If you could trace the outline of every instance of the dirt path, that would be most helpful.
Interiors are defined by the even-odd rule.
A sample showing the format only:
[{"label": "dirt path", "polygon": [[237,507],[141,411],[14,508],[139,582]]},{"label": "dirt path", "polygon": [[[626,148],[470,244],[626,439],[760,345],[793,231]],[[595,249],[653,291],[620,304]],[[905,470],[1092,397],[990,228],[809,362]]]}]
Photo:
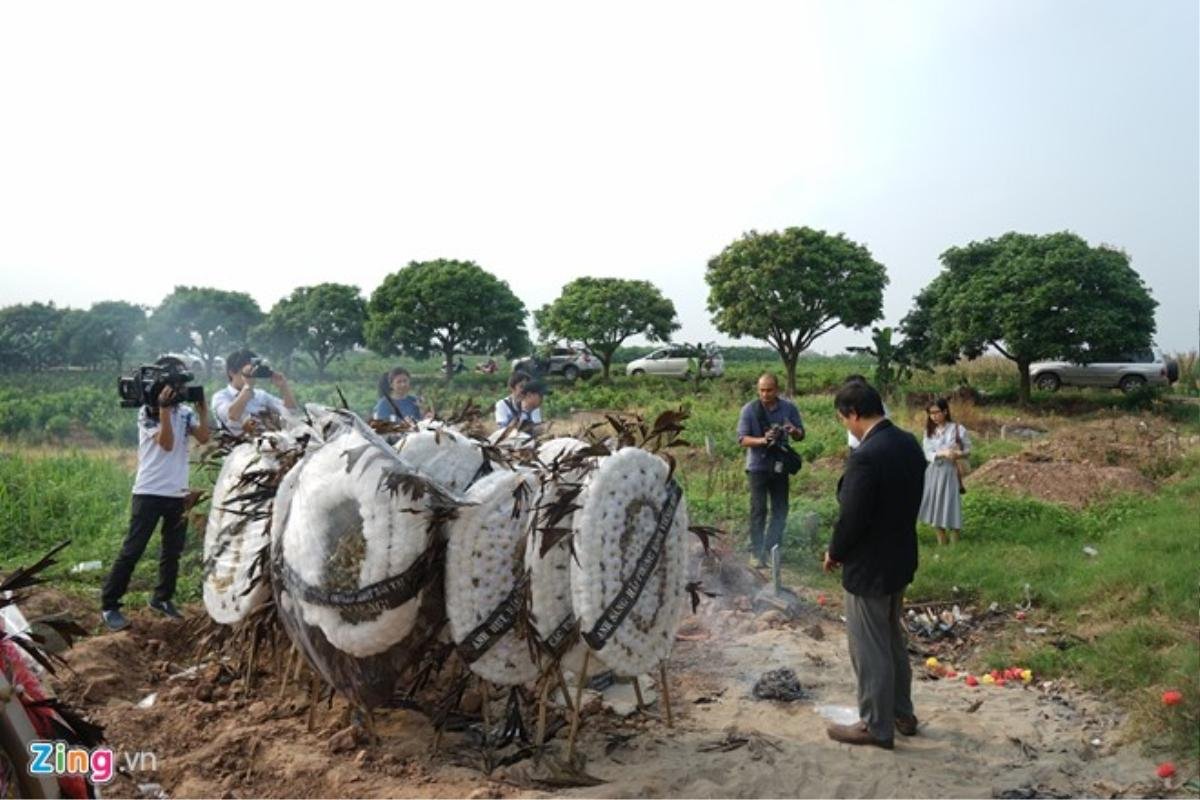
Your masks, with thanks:
[{"label": "dirt path", "polygon": [[[1121,714],[1094,699],[1056,687],[967,687],[960,681],[918,680],[913,689],[922,732],[912,739],[898,737],[895,752],[839,745],[826,738],[819,705],[851,706],[854,687],[837,609],[814,610],[799,621],[712,606],[687,620],[671,661],[675,728],[667,728],[656,714],[620,717],[591,698],[579,742],[587,773],[603,781],[595,786],[572,787],[543,783],[553,772],[526,759],[484,774],[484,752],[467,733],[447,733],[438,756],[430,755],[435,731],[421,714],[391,708],[378,712],[379,746],[367,746],[347,732],[344,704],[318,705],[315,732],[307,732],[308,692],[294,684],[283,692],[270,654],[261,662],[256,689],[246,698],[229,662],[190,660],[199,620],[183,628],[136,613],[133,631],[96,637],[79,644],[70,658],[76,672],[64,679],[59,690],[105,724],[117,754],[152,752],[158,767],[119,777],[105,792],[110,796],[147,796],[155,790],[138,784],[158,784],[169,797],[304,796],[646,797],[937,796],[1134,796],[1155,792],[1153,764],[1123,739]],[[764,671],[784,667],[795,670],[808,697],[791,703],[755,700],[750,690]],[[552,752],[563,753],[565,731],[560,731]]]}]

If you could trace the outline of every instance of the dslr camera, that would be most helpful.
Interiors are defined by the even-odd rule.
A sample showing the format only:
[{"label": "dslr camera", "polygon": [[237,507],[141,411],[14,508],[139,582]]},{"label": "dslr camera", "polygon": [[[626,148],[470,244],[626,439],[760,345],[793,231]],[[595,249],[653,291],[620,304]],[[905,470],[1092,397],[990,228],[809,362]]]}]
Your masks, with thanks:
[{"label": "dslr camera", "polygon": [[768,442],[767,447],[782,449],[788,447],[788,437],[785,429],[782,424],[777,423],[769,426],[764,435]]},{"label": "dslr camera", "polygon": [[249,376],[257,379],[262,378],[269,378],[273,376],[274,372],[266,359],[259,357],[254,357],[250,359],[249,363],[253,368]]},{"label": "dslr camera", "polygon": [[143,365],[134,369],[129,377],[118,378],[118,392],[121,399],[120,406],[126,408],[138,408],[142,406],[158,407],[160,394],[165,387],[170,386],[176,391],[169,405],[175,405],[182,402],[198,403],[204,400],[203,386],[188,386],[195,377],[175,358],[164,358],[151,365]]}]

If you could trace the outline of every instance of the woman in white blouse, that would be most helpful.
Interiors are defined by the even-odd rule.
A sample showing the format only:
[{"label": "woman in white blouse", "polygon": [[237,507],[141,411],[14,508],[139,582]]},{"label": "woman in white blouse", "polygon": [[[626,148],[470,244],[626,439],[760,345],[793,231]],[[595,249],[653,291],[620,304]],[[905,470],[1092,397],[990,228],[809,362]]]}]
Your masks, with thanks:
[{"label": "woman in white blouse", "polygon": [[970,454],[970,441],[967,430],[961,425],[952,421],[948,402],[943,398],[938,398],[928,407],[925,435],[923,445],[928,463],[925,479],[924,492],[918,518],[936,529],[939,544],[947,544],[947,530],[950,530],[950,541],[957,542],[962,525],[961,486],[956,462]]}]

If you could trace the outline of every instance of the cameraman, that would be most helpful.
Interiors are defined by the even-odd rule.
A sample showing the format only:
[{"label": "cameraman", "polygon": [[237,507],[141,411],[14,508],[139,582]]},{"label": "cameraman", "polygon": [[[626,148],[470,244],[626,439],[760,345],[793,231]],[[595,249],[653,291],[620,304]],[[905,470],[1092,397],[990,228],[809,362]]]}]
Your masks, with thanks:
[{"label": "cameraman", "polygon": [[[148,402],[139,409],[138,469],[132,492],[130,527],[119,554],[103,587],[101,601],[103,622],[110,631],[121,631],[131,624],[119,609],[135,567],[158,523],[162,521],[162,539],[159,566],[159,581],[149,602],[151,608],[171,618],[183,618],[172,602],[186,531],[185,498],[188,494],[188,435],[192,434],[201,445],[209,440],[208,413],[203,397],[197,402],[198,414],[181,402],[184,381],[154,382]],[[183,374],[185,365],[177,358],[162,357],[155,364]]]},{"label": "cameraman", "polygon": [[[806,434],[797,407],[790,401],[779,396],[778,378],[772,373],[764,373],[757,381],[758,399],[747,403],[741,410],[737,431],[739,445],[747,449],[746,469],[751,496],[750,525],[750,548],[755,565],[763,568],[773,546],[781,544],[788,511],[789,473],[776,452],[788,448],[787,439],[801,441]],[[768,498],[770,502],[770,523],[766,525]],[[764,539],[764,526],[768,530]]]},{"label": "cameraman", "polygon": [[[289,384],[283,373],[272,370],[259,362],[257,355],[250,349],[242,349],[230,354],[226,360],[226,369],[229,385],[214,395],[212,403],[217,423],[236,436],[245,433],[253,434],[261,425],[255,418],[268,414],[284,416],[287,410],[296,410],[298,406]],[[256,372],[265,377],[267,372],[271,382],[283,396],[283,400],[263,390],[255,388]]]}]

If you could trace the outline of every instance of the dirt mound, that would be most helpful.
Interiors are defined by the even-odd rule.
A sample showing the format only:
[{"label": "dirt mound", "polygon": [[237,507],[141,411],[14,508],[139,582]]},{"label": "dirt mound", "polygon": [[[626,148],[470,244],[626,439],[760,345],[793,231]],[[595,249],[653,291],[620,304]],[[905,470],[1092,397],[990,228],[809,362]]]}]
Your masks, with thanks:
[{"label": "dirt mound", "polygon": [[1099,466],[1068,461],[1042,461],[1019,458],[992,459],[966,478],[967,487],[983,486],[993,487],[1045,501],[1080,508],[1118,493],[1134,492],[1149,493],[1155,490],[1155,483],[1135,470],[1124,467]]}]

